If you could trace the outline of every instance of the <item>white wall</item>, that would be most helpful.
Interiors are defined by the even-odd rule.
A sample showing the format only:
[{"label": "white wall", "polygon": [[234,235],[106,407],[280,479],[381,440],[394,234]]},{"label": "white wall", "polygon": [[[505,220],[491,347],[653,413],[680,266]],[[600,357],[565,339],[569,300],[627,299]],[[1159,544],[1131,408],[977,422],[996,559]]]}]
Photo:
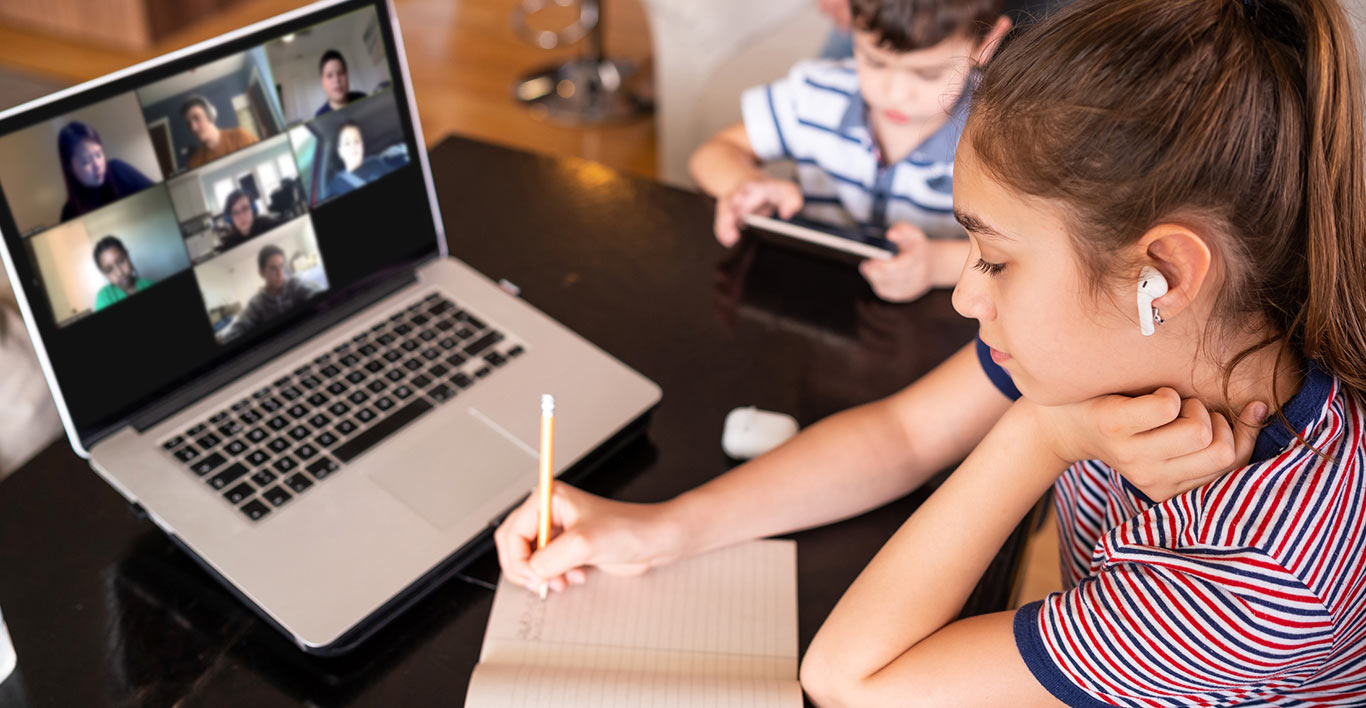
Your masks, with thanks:
[{"label": "white wall", "polygon": [[84,122],[100,134],[107,159],[119,159],[139,170],[153,182],[161,182],[162,174],[150,140],[140,107],[134,94],[130,92],[36,125],[0,139],[0,180],[21,234],[56,225],[67,196],[57,145],[57,134],[70,121]]}]

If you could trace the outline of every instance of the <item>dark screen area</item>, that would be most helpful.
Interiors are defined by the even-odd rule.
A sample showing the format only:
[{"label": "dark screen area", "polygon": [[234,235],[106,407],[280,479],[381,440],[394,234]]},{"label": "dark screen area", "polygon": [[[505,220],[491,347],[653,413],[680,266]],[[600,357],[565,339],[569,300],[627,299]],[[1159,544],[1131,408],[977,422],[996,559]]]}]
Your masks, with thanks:
[{"label": "dark screen area", "polygon": [[[407,92],[396,56],[392,27],[385,3],[347,2],[142,71],[0,119],[0,139],[92,106],[234,55],[240,55],[303,30],[326,28],[328,22],[362,10],[378,13],[377,31],[364,37],[376,63],[385,63],[392,79],[374,90],[385,95],[405,144],[387,147],[383,169],[371,169],[364,185],[316,205],[299,205],[291,220],[310,219],[318,253],[327,282],[323,292],[297,307],[226,341],[216,336],[199,267],[182,269],[116,304],[63,321],[54,308],[34,244],[34,229],[21,236],[9,198],[26,187],[19,177],[0,178],[0,226],[14,271],[14,284],[26,298],[70,416],[82,440],[120,423],[140,408],[317,316],[360,291],[357,286],[374,274],[413,265],[436,253],[436,231],[420,161]],[[191,229],[229,229],[226,213],[217,208],[198,225],[179,216],[187,250],[193,258]],[[297,154],[299,178],[323,181],[320,165],[335,161]],[[313,129],[313,115],[291,123],[282,120],[284,131]],[[250,176],[236,185],[256,185]],[[240,260],[254,264],[243,250]]]}]

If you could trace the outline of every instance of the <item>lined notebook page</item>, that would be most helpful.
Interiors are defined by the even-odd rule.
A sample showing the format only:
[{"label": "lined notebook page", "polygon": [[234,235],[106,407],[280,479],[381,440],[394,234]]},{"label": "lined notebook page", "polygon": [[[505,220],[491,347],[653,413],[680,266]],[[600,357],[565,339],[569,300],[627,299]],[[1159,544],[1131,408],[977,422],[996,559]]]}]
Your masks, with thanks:
[{"label": "lined notebook page", "polygon": [[755,541],[675,563],[634,578],[592,573],[587,583],[541,601],[535,594],[505,581],[499,584],[479,663],[471,682],[466,706],[679,706],[704,705],[733,708],[801,705],[801,693],[797,681],[797,631],[795,543],[790,541]]}]

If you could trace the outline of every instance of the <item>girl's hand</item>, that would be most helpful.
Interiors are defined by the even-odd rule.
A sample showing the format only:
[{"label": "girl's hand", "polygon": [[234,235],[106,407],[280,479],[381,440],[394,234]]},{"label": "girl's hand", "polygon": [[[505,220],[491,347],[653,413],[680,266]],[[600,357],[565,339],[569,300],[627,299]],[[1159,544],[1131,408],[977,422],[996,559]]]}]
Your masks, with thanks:
[{"label": "girl's hand", "polygon": [[1152,500],[1160,502],[1210,482],[1233,469],[1247,464],[1268,408],[1265,403],[1252,402],[1243,409],[1235,427],[1220,413],[1211,412],[1196,398],[1182,400],[1175,390],[1164,387],[1149,395],[1134,397],[1108,395],[1071,405],[1036,408],[1054,442],[1053,451],[1066,463],[1097,458],[1114,468]]},{"label": "girl's hand", "polygon": [[804,206],[804,198],[797,184],[789,181],[763,176],[743,182],[728,194],[723,195],[718,199],[714,230],[716,237],[721,244],[727,247],[733,246],[739,239],[744,217],[750,214],[772,215],[776,211],[780,218],[788,219],[795,215]]},{"label": "girl's hand", "polygon": [[552,538],[545,548],[537,552],[538,506],[535,493],[511,512],[494,534],[500,566],[509,580],[535,591],[546,581],[552,591],[561,592],[569,584],[581,584],[586,580],[585,568],[591,566],[613,574],[640,574],[654,566],[668,563],[678,557],[678,536],[658,505],[625,503],[598,497],[558,481],[554,486],[552,505]]}]

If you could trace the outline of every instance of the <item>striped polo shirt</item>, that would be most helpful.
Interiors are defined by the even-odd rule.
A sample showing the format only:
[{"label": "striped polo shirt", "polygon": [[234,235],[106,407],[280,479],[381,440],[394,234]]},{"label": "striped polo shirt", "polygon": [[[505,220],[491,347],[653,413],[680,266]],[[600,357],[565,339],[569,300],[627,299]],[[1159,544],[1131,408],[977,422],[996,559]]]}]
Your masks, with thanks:
[{"label": "striped polo shirt", "polygon": [[951,107],[949,120],[899,162],[884,166],[869,125],[853,60],[804,60],[793,66],[786,78],[745,91],[741,100],[744,125],[753,150],[760,161],[793,160],[805,201],[804,216],[833,224],[851,226],[853,222],[881,228],[903,221],[918,225],[932,238],[966,238],[952,214],[952,179],[954,155],[967,115],[971,92],[967,90]]},{"label": "striped polo shirt", "polygon": [[[1310,363],[1302,390],[1285,405],[1286,418],[1321,455],[1298,440],[1282,422],[1273,422],[1257,437],[1251,463],[1209,484],[1160,503],[1153,503],[1112,468],[1096,460],[1069,467],[1054,486],[1065,591],[1019,609],[1014,618],[1016,645],[1032,673],[1054,696],[1072,706],[1366,706],[1366,462],[1362,441],[1366,410],[1364,397]],[[978,344],[979,358],[998,387],[1010,380]]]}]

